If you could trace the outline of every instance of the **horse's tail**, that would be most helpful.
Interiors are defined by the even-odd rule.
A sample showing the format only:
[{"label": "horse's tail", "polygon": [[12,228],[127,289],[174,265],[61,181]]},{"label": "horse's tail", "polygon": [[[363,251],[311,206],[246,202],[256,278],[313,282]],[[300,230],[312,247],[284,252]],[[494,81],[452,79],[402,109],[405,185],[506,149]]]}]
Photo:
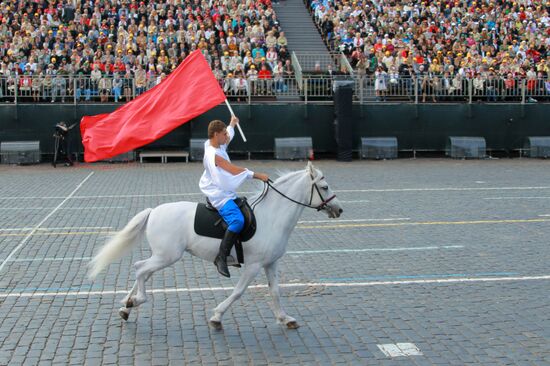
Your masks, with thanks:
[{"label": "horse's tail", "polygon": [[124,228],[112,236],[101,249],[93,258],[88,265],[88,278],[93,279],[112,262],[122,257],[123,254],[130,249],[133,244],[137,243],[142,236],[152,208],[148,208],[136,214]]}]

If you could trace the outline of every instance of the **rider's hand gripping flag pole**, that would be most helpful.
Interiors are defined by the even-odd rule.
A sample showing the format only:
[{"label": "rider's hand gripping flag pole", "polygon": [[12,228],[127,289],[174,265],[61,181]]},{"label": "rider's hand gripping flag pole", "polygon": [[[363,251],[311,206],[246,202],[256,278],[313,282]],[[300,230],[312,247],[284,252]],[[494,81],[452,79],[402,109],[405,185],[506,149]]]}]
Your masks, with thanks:
[{"label": "rider's hand gripping flag pole", "polygon": [[[242,138],[244,142],[247,142],[247,140],[241,128],[239,123],[237,123],[237,127]],[[236,116],[235,115],[227,99],[225,99],[225,102],[232,116]]]}]

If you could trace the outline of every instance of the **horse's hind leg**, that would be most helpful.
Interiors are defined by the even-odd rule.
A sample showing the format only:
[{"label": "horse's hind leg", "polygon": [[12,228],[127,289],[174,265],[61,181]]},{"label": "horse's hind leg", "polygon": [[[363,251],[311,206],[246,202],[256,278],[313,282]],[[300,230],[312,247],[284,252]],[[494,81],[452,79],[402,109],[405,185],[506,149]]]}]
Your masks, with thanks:
[{"label": "horse's hind leg", "polygon": [[171,265],[180,259],[183,253],[178,254],[180,255],[170,256],[152,255],[151,257],[141,263],[136,269],[136,273],[137,293],[127,301],[131,301],[133,307],[139,306],[147,301],[145,283],[152,275],[155,272],[166,267]]},{"label": "horse's hind leg", "polygon": [[276,262],[264,267],[264,268],[268,282],[269,288],[273,303],[273,308],[274,314],[278,322],[284,324],[290,329],[295,329],[299,327],[299,326],[295,319],[287,315],[283,309],[280,302],[280,297],[278,277],[277,266],[277,262]]},{"label": "horse's hind leg", "polygon": [[[128,294],[121,301],[121,303],[125,306],[123,307],[130,308],[134,306],[134,305],[131,299],[132,297],[135,293],[137,289],[138,283],[136,279],[132,288]],[[146,260],[142,260],[134,263],[134,268],[136,269],[136,273],[139,268],[146,262]]]},{"label": "horse's hind leg", "polygon": [[[130,291],[121,301],[123,305],[119,310],[119,314],[124,320],[128,320],[131,310],[134,306],[134,304],[132,298],[136,291],[138,286],[138,281],[136,280]],[[147,261],[143,260],[135,263],[134,266],[136,269],[136,271]]]},{"label": "horse's hind leg", "polygon": [[236,286],[231,295],[214,309],[214,315],[210,318],[209,323],[210,326],[216,329],[222,329],[221,318],[222,320],[223,315],[231,305],[235,301],[240,298],[246,289],[252,281],[256,276],[260,269],[260,264],[252,264],[250,265],[246,265],[244,270]]},{"label": "horse's hind leg", "polygon": [[136,307],[147,301],[145,289],[145,282],[151,277],[153,273],[174,263],[181,258],[182,254],[181,254],[170,257],[154,255],[145,260],[136,262],[135,264],[136,272],[136,280],[130,292],[122,301],[124,306],[119,309],[119,314],[124,320],[128,320],[130,314],[131,308]]},{"label": "horse's hind leg", "polygon": [[121,302],[123,305],[119,310],[119,314],[124,320],[128,320],[133,303],[131,299],[131,297],[135,292],[137,288],[137,282],[136,280],[130,292],[127,295]]},{"label": "horse's hind leg", "polygon": [[136,279],[132,288],[128,294],[120,301],[125,307],[129,308],[133,307],[133,304],[131,300],[131,297],[134,295],[137,288],[137,281]]}]

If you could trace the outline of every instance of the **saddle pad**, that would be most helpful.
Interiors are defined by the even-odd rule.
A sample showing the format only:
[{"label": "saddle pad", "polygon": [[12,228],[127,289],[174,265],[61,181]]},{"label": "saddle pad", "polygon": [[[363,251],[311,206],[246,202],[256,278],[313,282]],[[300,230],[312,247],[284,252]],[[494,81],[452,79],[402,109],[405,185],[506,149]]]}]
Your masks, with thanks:
[{"label": "saddle pad", "polygon": [[226,225],[225,223],[217,211],[213,211],[207,208],[205,204],[199,203],[197,207],[195,215],[194,228],[196,234],[209,237],[222,239],[224,237],[226,229]]},{"label": "saddle pad", "polygon": [[[218,212],[207,208],[205,204],[198,203],[195,215],[194,228],[196,234],[203,236],[221,239],[224,237],[227,225]],[[244,227],[239,237],[241,242],[245,242],[251,239],[255,233],[256,229],[256,222],[252,211],[249,206],[246,202],[239,206],[245,219]]]}]

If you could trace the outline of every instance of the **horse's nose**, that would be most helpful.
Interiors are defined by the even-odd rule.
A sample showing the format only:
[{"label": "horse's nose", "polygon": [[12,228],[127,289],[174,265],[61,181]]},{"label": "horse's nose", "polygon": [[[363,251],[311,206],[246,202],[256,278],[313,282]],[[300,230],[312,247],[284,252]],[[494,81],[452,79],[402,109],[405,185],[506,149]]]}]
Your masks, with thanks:
[{"label": "horse's nose", "polygon": [[338,212],[340,213],[338,214],[342,214],[343,213],[343,209],[341,207]]}]

